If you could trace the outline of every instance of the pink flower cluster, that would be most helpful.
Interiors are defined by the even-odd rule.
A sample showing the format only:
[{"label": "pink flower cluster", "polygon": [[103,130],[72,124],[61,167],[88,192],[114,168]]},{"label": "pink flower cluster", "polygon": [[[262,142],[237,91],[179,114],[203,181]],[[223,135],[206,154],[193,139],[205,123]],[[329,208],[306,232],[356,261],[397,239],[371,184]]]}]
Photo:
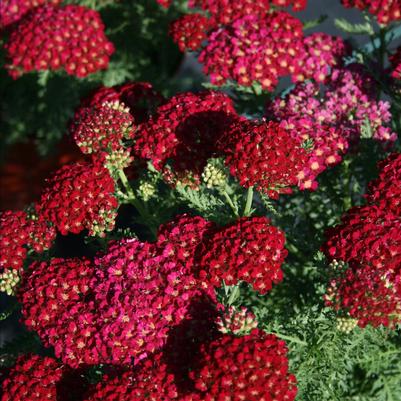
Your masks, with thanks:
[{"label": "pink flower cluster", "polygon": [[86,162],[66,165],[59,169],[48,181],[42,195],[39,207],[40,213],[64,235],[70,232],[76,234],[87,229],[90,235],[102,235],[106,231],[113,230],[118,203],[115,193],[115,184],[107,169],[97,163],[90,163]]},{"label": "pink flower cluster", "polygon": [[56,236],[54,227],[47,223],[43,215],[39,213],[30,215],[23,211],[5,211],[0,214],[0,269],[22,269],[26,258],[28,249],[33,249],[36,253],[41,253],[45,250],[50,248]]},{"label": "pink flower cluster", "polygon": [[81,78],[99,70],[107,68],[110,56],[114,51],[114,47],[104,34],[104,26],[99,14],[95,11],[78,5],[69,5],[62,7],[57,7],[50,5],[36,8],[24,18],[19,21],[11,30],[9,39],[5,46],[6,51],[9,62],[6,66],[11,76],[16,79],[24,73],[32,71],[55,70],[63,69],[70,75],[74,75]]},{"label": "pink flower cluster", "polygon": [[219,26],[228,24],[235,20],[250,14],[259,15],[266,15],[270,10],[272,6],[285,7],[293,6],[292,7],[294,11],[298,11],[303,10],[306,6],[308,0],[239,0],[235,1],[219,0],[189,0],[187,5],[191,8],[199,8],[210,15],[210,23],[215,28]]},{"label": "pink flower cluster", "polygon": [[201,275],[207,277],[215,286],[221,286],[223,282],[227,285],[236,285],[241,280],[251,284],[254,289],[263,295],[272,288],[272,284],[280,282],[283,277],[281,266],[287,255],[287,251],[284,247],[285,241],[284,233],[270,224],[270,220],[265,217],[241,218],[234,223],[218,230],[204,241],[204,251],[201,261],[202,270]]},{"label": "pink flower cluster", "polygon": [[292,192],[291,187],[300,183],[300,175],[305,169],[308,159],[307,151],[302,147],[302,143],[299,139],[292,136],[275,122],[240,121],[234,126],[229,135],[222,143],[226,154],[226,163],[229,167],[232,175],[237,178],[242,186],[247,187],[256,186],[257,190],[266,194],[276,200],[280,194],[287,194]]},{"label": "pink flower cluster", "polygon": [[353,7],[362,10],[368,10],[372,14],[376,15],[378,20],[382,24],[388,24],[394,21],[401,20],[401,5],[399,0],[342,0],[342,4],[346,7],[349,8]]},{"label": "pink flower cluster", "polygon": [[57,5],[61,3],[61,0],[2,0],[0,3],[0,29],[9,27],[12,23],[13,24],[17,22],[29,12],[36,7],[48,4],[52,4]]},{"label": "pink flower cluster", "polygon": [[352,65],[346,68],[334,70],[330,78],[325,81],[325,90],[322,95],[322,90],[319,84],[311,82],[297,85],[285,98],[278,98],[267,108],[267,115],[277,120],[282,128],[286,130],[295,138],[305,141],[311,141],[311,150],[309,154],[309,163],[302,175],[303,187],[314,188],[318,185],[315,180],[316,176],[327,168],[341,161],[341,155],[347,151],[350,143],[354,143],[367,133],[362,130],[370,130],[373,138],[387,145],[392,143],[397,139],[397,135],[392,131],[389,125],[391,118],[389,101],[377,101],[374,96],[372,79],[361,71],[359,65]]},{"label": "pink flower cluster", "polygon": [[[270,0],[253,2],[247,0],[233,3],[222,1],[202,0],[189,3],[194,7],[200,7],[210,15],[209,19],[199,14],[188,14],[173,23],[170,33],[182,51],[201,49],[199,60],[204,66],[205,73],[209,75],[213,84],[221,85],[229,81],[234,81],[243,86],[250,86],[254,83],[259,83],[265,90],[273,90],[281,77],[290,75],[295,82],[314,77],[319,83],[328,76],[332,67],[341,64],[342,57],[348,53],[348,48],[341,39],[321,33],[316,33],[304,38],[302,22],[284,11],[269,11]],[[302,9],[306,2],[277,1],[274,5],[287,6],[293,3],[294,9]],[[207,40],[207,44],[202,49],[202,43]]]},{"label": "pink flower cluster", "polygon": [[[361,328],[369,324],[375,326],[382,325],[392,327],[401,321],[401,225],[399,187],[394,193],[392,184],[386,185],[393,178],[401,177],[400,154],[394,154],[380,164],[381,172],[379,178],[370,185],[370,192],[367,197],[371,204],[367,206],[351,208],[343,218],[341,224],[327,231],[328,240],[322,248],[330,260],[340,260],[348,263],[348,267],[336,277],[332,279],[325,298],[328,305],[339,311],[344,311],[357,320]],[[394,187],[397,188],[397,181],[394,181]]]}]

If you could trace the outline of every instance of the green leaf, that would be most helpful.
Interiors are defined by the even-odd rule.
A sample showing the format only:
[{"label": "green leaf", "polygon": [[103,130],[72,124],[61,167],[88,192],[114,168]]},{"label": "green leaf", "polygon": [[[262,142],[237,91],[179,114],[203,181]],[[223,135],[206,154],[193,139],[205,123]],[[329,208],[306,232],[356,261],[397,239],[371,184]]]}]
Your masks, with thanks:
[{"label": "green leaf", "polygon": [[370,23],[368,22],[357,24],[353,24],[346,20],[341,18],[337,18],[334,22],[335,26],[339,29],[345,32],[350,34],[363,35],[374,35],[374,31]]}]

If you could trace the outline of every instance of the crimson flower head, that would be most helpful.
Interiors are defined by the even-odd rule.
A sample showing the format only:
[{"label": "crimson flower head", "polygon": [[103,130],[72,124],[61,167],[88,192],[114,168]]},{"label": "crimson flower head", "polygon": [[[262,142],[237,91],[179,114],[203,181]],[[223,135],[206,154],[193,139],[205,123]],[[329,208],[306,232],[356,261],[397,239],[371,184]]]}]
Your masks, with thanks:
[{"label": "crimson flower head", "polygon": [[255,329],[248,335],[241,337],[225,335],[202,348],[202,353],[197,366],[191,373],[191,378],[195,381],[195,385],[201,394],[201,399],[210,401],[227,399],[252,401],[269,400],[284,400],[293,401],[297,395],[296,377],[288,372],[287,348],[285,342],[279,339],[274,335],[269,335],[259,330]]},{"label": "crimson flower head", "polygon": [[118,204],[115,194],[115,184],[107,169],[96,163],[92,164],[86,162],[66,165],[60,168],[48,181],[42,195],[39,207],[42,214],[51,223],[65,236],[68,232],[77,234],[86,229],[90,235],[103,235],[105,231],[113,230]]},{"label": "crimson flower head", "polygon": [[56,236],[56,232],[53,226],[46,221],[43,215],[34,213],[29,215],[23,211],[5,211],[0,214],[0,269],[21,269],[24,264],[28,249],[33,249],[36,253],[41,253],[51,247]]},{"label": "crimson flower head", "polygon": [[378,178],[370,183],[367,199],[370,203],[377,204],[383,210],[390,211],[396,215],[401,216],[401,153],[394,153],[379,163],[380,174]]},{"label": "crimson flower head", "polygon": [[162,170],[170,159],[175,172],[184,172],[189,171],[200,175],[209,158],[218,155],[217,143],[230,126],[238,117],[231,99],[221,92],[205,91],[196,94],[192,93],[182,93],[175,96],[158,108],[147,124],[136,132],[134,148],[135,153],[141,157],[152,161],[156,169]]},{"label": "crimson flower head", "polygon": [[322,248],[329,260],[340,260],[348,263],[348,267],[331,280],[325,297],[327,305],[332,306],[335,310],[348,313],[351,317],[357,319],[359,326],[364,327],[368,324],[375,326],[382,325],[392,327],[401,320],[401,217],[393,214],[388,210],[375,205],[351,208],[343,218],[341,224],[327,231],[328,240]]},{"label": "crimson flower head", "polygon": [[202,255],[201,264],[204,271],[200,273],[209,279],[215,286],[221,286],[223,281],[228,285],[235,285],[241,280],[251,284],[256,291],[264,294],[272,288],[272,284],[280,282],[283,277],[281,266],[288,252],[284,247],[285,237],[283,232],[271,225],[270,220],[265,217],[254,217],[252,218],[242,218],[230,225],[218,229],[204,241],[204,251]]},{"label": "crimson flower head", "polygon": [[309,157],[299,138],[295,138],[278,124],[273,122],[268,123],[264,122],[244,121],[234,126],[228,138],[222,139],[221,144],[227,155],[226,162],[230,169],[230,173],[239,180],[240,184],[246,188],[254,186],[260,191],[272,198],[278,198],[279,194],[292,192],[291,187],[298,184],[304,170],[307,166]]},{"label": "crimson flower head", "polygon": [[52,358],[33,355],[31,356],[22,356],[18,358],[14,367],[10,369],[9,375],[2,384],[2,394],[1,401],[27,401],[27,399],[34,401],[41,401],[45,400],[52,401],[57,401],[57,386],[62,378],[64,369],[61,364]]},{"label": "crimson flower head", "polygon": [[108,67],[109,58],[114,51],[114,46],[106,37],[104,31],[104,25],[97,11],[76,5],[68,5],[60,8],[48,5],[36,8],[18,23],[11,31],[9,39],[5,46],[8,59],[6,67],[13,78],[17,78],[25,72],[64,69],[68,74],[83,78],[90,74]]},{"label": "crimson flower head", "polygon": [[99,344],[95,336],[98,332],[97,317],[94,305],[90,299],[91,287],[95,268],[89,260],[53,258],[50,262],[34,262],[22,277],[22,285],[17,295],[22,306],[22,313],[25,325],[31,330],[36,332],[45,346],[53,346],[57,357],[61,358],[65,364],[75,368],[82,364],[97,364],[108,361],[102,360],[98,349]]},{"label": "crimson flower head", "polygon": [[201,14],[195,13],[193,14],[187,14],[176,20],[171,24],[169,33],[172,38],[178,45],[180,50],[183,52],[187,50],[196,50],[200,47],[202,43],[207,37],[207,31],[209,26],[209,22],[207,18]]},{"label": "crimson flower head", "polygon": [[2,0],[0,3],[0,29],[8,27],[17,22],[29,12],[36,7],[48,4],[52,4],[57,5],[61,3],[61,0]]},{"label": "crimson flower head", "polygon": [[121,149],[124,149],[123,144],[123,140],[128,139],[132,134],[134,120],[130,113],[129,108],[117,100],[115,101],[106,101],[100,105],[80,109],[70,127],[71,134],[83,153],[90,154],[104,152],[112,153]]}]

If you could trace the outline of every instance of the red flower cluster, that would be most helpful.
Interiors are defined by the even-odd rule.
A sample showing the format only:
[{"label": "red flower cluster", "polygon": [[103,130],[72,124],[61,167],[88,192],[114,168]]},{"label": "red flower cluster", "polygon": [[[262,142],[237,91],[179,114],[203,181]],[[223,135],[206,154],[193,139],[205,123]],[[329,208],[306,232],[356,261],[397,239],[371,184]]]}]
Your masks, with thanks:
[{"label": "red flower cluster", "polygon": [[209,28],[209,19],[201,14],[196,13],[185,15],[173,22],[170,27],[169,33],[175,43],[177,43],[181,51],[184,52],[187,50],[195,50],[199,48],[204,40],[207,38],[207,32]]},{"label": "red flower cluster", "polygon": [[132,126],[134,121],[128,108],[124,104],[117,101],[105,101],[103,104],[89,107],[80,108],[73,121],[70,128],[70,132],[82,152],[88,154],[105,152],[110,153],[123,149],[123,140],[132,136]]},{"label": "red flower cluster", "polygon": [[22,285],[18,294],[22,307],[22,313],[26,326],[38,333],[45,346],[53,346],[57,357],[61,358],[63,362],[73,367],[77,367],[81,364],[98,364],[104,362],[101,358],[99,352],[100,345],[96,335],[98,331],[96,317],[95,306],[90,297],[94,272],[94,268],[89,260],[73,259],[53,259],[49,262],[34,263],[22,278]]},{"label": "red flower cluster", "polygon": [[363,10],[368,10],[372,14],[376,15],[378,20],[382,24],[388,24],[394,21],[401,20],[401,5],[399,0],[342,0],[343,5],[348,8],[354,7]]},{"label": "red flower cluster", "polygon": [[223,279],[226,285],[235,285],[241,280],[251,284],[256,291],[264,294],[272,288],[272,284],[280,282],[283,277],[281,266],[288,253],[284,247],[285,239],[284,233],[270,224],[270,220],[264,217],[254,217],[252,218],[242,218],[230,225],[217,230],[204,241],[204,250],[201,261],[202,269],[201,275],[207,277],[215,286],[221,286]]},{"label": "red flower cluster", "polygon": [[129,82],[122,85],[111,87],[102,87],[98,89],[87,98],[82,101],[80,106],[76,112],[75,119],[79,119],[83,109],[90,107],[99,107],[106,102],[118,102],[122,103],[128,107],[136,125],[139,125],[146,122],[153,111],[158,105],[164,102],[164,98],[159,93],[155,91],[150,83],[144,82]]},{"label": "red flower cluster", "polygon": [[7,378],[2,384],[2,394],[1,401],[45,401],[57,401],[57,383],[61,380],[63,373],[63,368],[56,360],[47,357],[33,356],[23,356],[18,358],[15,366],[11,369]]},{"label": "red flower cluster", "polygon": [[28,248],[33,249],[35,252],[40,253],[51,247],[56,235],[55,229],[47,223],[42,214],[29,216],[24,211],[5,211],[0,214],[0,268],[9,269],[22,269],[27,253]]},{"label": "red flower cluster", "polygon": [[198,216],[193,217],[185,214],[176,217],[171,221],[160,226],[158,232],[158,244],[165,246],[170,245],[171,249],[170,248],[171,255],[181,261],[187,261],[195,266],[196,266],[199,261],[199,245],[205,241],[215,228],[215,224]]},{"label": "red flower cluster", "polygon": [[60,4],[62,0],[2,0],[0,3],[0,29],[7,27],[19,21],[23,17],[30,11],[36,7],[50,3],[56,5]]},{"label": "red flower cluster", "polygon": [[345,311],[353,318],[358,319],[358,325],[363,327],[369,324],[374,326],[383,325],[392,327],[397,323],[401,322],[401,238],[400,191],[397,187],[397,181],[400,177],[400,154],[394,154],[379,164],[381,171],[379,178],[370,184],[370,193],[367,197],[372,205],[352,208],[342,219],[342,223],[327,231],[328,239],[322,248],[330,260],[341,260],[347,262],[349,266],[331,281],[325,298],[328,305],[339,311]]},{"label": "red flower cluster", "polygon": [[175,172],[183,172],[190,171],[200,176],[208,159],[217,155],[217,143],[233,121],[238,118],[230,98],[221,92],[206,91],[197,94],[189,93],[182,93],[173,97],[166,103],[159,107],[148,123],[137,132],[134,147],[135,153],[145,159],[150,159],[158,170],[162,170],[169,159],[173,159],[173,164]]},{"label": "red flower cluster", "polygon": [[42,214],[49,221],[64,235],[68,233],[79,233],[86,228],[90,235],[101,235],[106,231],[113,229],[118,202],[114,194],[115,190],[114,182],[107,169],[97,164],[83,163],[76,163],[63,166],[48,180],[47,187],[44,189],[39,207]]},{"label": "red flower cluster", "polygon": [[55,7],[49,5],[36,8],[18,23],[11,31],[10,37],[5,47],[9,61],[7,67],[11,76],[17,78],[26,72],[45,70],[57,70],[63,68],[67,73],[81,78],[99,70],[107,68],[110,56],[114,50],[113,44],[109,42],[104,33],[104,25],[96,11],[78,5],[68,5],[64,7]]},{"label": "red flower cluster", "polygon": [[263,400],[286,400],[291,401],[295,399],[297,393],[296,378],[288,372],[287,348],[284,341],[280,340],[275,335],[268,335],[256,329],[249,335],[242,337],[237,337],[226,335],[216,340],[202,348],[202,356],[197,367],[191,373],[191,377],[195,382],[196,387],[202,395],[201,399],[206,401],[231,399],[236,400],[258,401]]},{"label": "red flower cluster", "polygon": [[282,193],[291,193],[291,187],[299,183],[302,173],[307,166],[309,158],[307,152],[301,145],[299,138],[294,138],[276,123],[272,122],[268,123],[264,122],[245,121],[237,124],[230,133],[230,137],[221,142],[227,155],[226,161],[232,175],[237,178],[242,186],[247,187],[256,186],[257,190],[266,194],[270,197],[276,199]]},{"label": "red flower cluster", "polygon": [[370,203],[378,204],[381,209],[384,210],[389,211],[396,215],[401,216],[401,154],[397,153],[394,153],[381,162],[379,164],[380,173],[378,178],[370,183],[367,198]]}]

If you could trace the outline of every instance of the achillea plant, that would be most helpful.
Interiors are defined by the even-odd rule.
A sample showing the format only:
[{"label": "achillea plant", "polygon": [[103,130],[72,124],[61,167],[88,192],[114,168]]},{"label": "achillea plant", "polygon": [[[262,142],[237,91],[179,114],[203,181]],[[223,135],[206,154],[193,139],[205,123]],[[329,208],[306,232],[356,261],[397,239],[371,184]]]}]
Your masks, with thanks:
[{"label": "achillea plant", "polygon": [[[288,11],[300,11],[308,5],[306,0],[251,0],[127,1],[36,2],[7,0],[0,5],[0,19],[4,33],[5,67],[25,90],[14,94],[23,102],[33,80],[38,87],[37,110],[46,110],[46,102],[70,101],[60,122],[55,111],[47,116],[50,124],[59,124],[81,159],[50,172],[37,199],[22,210],[5,210],[0,212],[0,293],[6,305],[0,316],[6,323],[19,320],[15,336],[0,345],[0,401],[380,401],[399,401],[401,384],[401,161],[399,142],[401,114],[397,52],[393,52],[393,39],[400,35],[396,2],[343,2],[375,14],[380,25],[366,14],[363,25],[336,21],[346,32],[370,35],[371,45],[358,48],[355,43],[319,31],[307,32],[321,20],[304,23]],[[181,78],[190,62],[176,75],[178,50],[169,35],[182,51],[196,52],[211,83]],[[19,123],[6,105],[1,113],[16,130]]]}]

